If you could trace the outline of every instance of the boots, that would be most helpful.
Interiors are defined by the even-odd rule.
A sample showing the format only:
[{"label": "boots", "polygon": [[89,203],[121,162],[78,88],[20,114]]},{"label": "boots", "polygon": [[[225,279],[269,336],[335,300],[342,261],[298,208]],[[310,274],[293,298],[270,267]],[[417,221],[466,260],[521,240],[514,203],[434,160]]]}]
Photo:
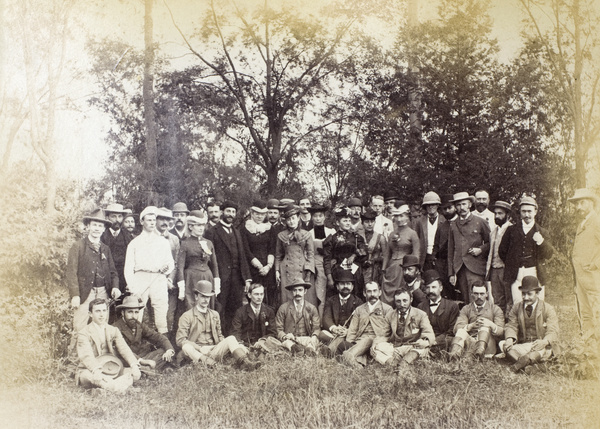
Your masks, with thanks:
[{"label": "boots", "polygon": [[511,350],[505,353],[507,359],[511,361],[512,362],[517,362],[519,358],[519,356],[515,351],[511,349]]},{"label": "boots", "polygon": [[487,330],[481,330],[478,332],[477,341],[473,353],[477,358],[483,358],[487,345],[487,343],[490,337],[490,332]]},{"label": "boots", "polygon": [[450,361],[459,360],[462,355],[463,351],[463,346],[457,343],[453,342],[451,346],[450,352],[448,354],[448,361]]},{"label": "boots", "polygon": [[517,372],[523,369],[529,365],[542,361],[541,353],[534,351],[520,357],[517,361],[513,366],[514,371]]},{"label": "boots", "polygon": [[254,361],[249,360],[246,352],[242,348],[238,348],[232,352],[232,354],[236,361],[236,365],[239,369],[247,371],[253,371],[259,368],[262,364],[262,362]]},{"label": "boots", "polygon": [[408,364],[412,364],[419,356],[418,352],[414,350],[410,350],[403,358],[403,360]]}]

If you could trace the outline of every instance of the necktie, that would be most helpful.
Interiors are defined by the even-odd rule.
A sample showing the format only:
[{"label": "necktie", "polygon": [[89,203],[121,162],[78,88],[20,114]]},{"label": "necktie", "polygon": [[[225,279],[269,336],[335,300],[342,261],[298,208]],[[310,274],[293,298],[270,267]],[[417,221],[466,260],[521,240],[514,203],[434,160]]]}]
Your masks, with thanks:
[{"label": "necktie", "polygon": [[406,323],[405,322],[405,315],[402,313],[400,313],[399,322],[402,324]]},{"label": "necktie", "polygon": [[527,305],[525,308],[528,318],[529,316],[530,318],[533,310],[533,306],[531,305]]},{"label": "necktie", "polygon": [[91,242],[91,245],[96,252],[99,252],[100,250],[100,242]]},{"label": "necktie", "polygon": [[434,218],[429,218],[429,221],[432,226],[435,222],[437,220]]},{"label": "necktie", "polygon": [[479,313],[483,310],[483,306],[477,306],[477,313]]}]

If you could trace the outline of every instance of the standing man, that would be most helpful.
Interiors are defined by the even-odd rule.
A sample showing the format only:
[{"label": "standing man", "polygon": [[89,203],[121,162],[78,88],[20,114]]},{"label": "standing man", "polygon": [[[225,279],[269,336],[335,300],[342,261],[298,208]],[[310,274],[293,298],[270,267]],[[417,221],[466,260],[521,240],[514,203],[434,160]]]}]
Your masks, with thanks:
[{"label": "standing man", "polygon": [[177,237],[181,241],[185,237],[186,233],[185,229],[186,225],[186,219],[190,212],[189,211],[186,204],[182,202],[174,203],[172,210],[172,214],[175,220],[174,228],[170,229],[170,233]]},{"label": "standing man", "polygon": [[[90,315],[89,303],[95,299],[116,299],[121,296],[118,277],[109,247],[101,242],[101,237],[106,227],[112,224],[105,216],[102,209],[97,209],[83,217],[83,224],[87,226],[88,230],[87,236],[73,244],[68,255],[66,279],[71,301],[71,306],[75,311],[73,317],[73,328],[75,334],[86,326]],[[72,347],[76,346],[73,341]]]},{"label": "standing man", "polygon": [[475,209],[474,214],[486,220],[490,229],[491,229],[494,224],[494,213],[489,210],[488,207],[490,202],[489,193],[484,190],[479,190],[475,192]]},{"label": "standing man", "polygon": [[285,226],[281,220],[281,211],[284,207],[280,205],[280,201],[276,199],[270,199],[267,203],[267,219],[271,225],[275,236],[285,228]]},{"label": "standing man", "polygon": [[384,197],[380,195],[374,195],[371,199],[370,207],[376,214],[374,229],[374,231],[385,236],[386,239],[393,230],[393,222],[384,215],[385,206]]},{"label": "standing man", "polygon": [[459,219],[451,224],[448,242],[448,273],[450,282],[460,294],[460,300],[469,304],[470,286],[476,281],[484,281],[487,258],[489,251],[489,234],[490,230],[488,224],[483,218],[471,214],[471,208],[475,197],[469,196],[467,192],[460,192],[454,195],[453,203],[456,207]]},{"label": "standing man", "polygon": [[251,276],[241,235],[237,229],[233,228],[233,223],[236,216],[238,206],[230,201],[225,201],[221,206],[222,218],[215,226],[206,230],[204,236],[213,243],[219,269],[221,290],[216,292],[221,308],[224,333],[229,334],[231,330],[231,323],[237,309],[243,305],[243,297],[247,292],[251,283]]},{"label": "standing man", "polygon": [[365,234],[364,229],[362,225],[361,219],[362,211],[362,201],[358,198],[349,198],[347,206],[350,212],[351,220],[350,229],[354,232],[360,235],[364,238]]},{"label": "standing man", "polygon": [[443,216],[446,221],[439,224],[436,233],[433,252],[436,258],[436,268],[442,280],[443,290],[443,297],[453,300],[457,298],[454,287],[449,281],[448,272],[448,239],[450,232],[450,227],[451,223],[457,220],[456,208],[452,202],[453,198],[453,194],[446,194],[441,196],[441,211]]},{"label": "standing man", "polygon": [[499,306],[507,317],[513,302],[510,285],[511,284],[504,281],[504,269],[505,265],[499,255],[498,250],[502,239],[507,229],[512,223],[510,220],[510,214],[512,209],[511,205],[503,201],[496,201],[492,208],[494,211],[494,222],[495,224],[490,233],[490,250],[486,267],[486,280],[490,282],[491,286],[491,293],[495,304]]},{"label": "standing man", "polygon": [[582,220],[578,226],[571,255],[575,276],[575,290],[580,327],[584,340],[600,341],[600,219],[597,211],[599,202],[598,197],[588,189],[577,189],[573,197],[568,200],[576,205],[577,213]]},{"label": "standing man", "polygon": [[500,257],[505,264],[504,275],[504,281],[511,285],[511,292],[513,304],[521,299],[519,287],[523,278],[529,275],[536,276],[543,287],[539,297],[544,298],[544,285],[546,281],[546,272],[545,261],[552,256],[554,249],[547,239],[548,233],[535,222],[538,207],[534,198],[525,195],[519,202],[521,222],[508,227],[501,241],[498,251]]},{"label": "standing man", "polygon": [[423,198],[422,207],[426,212],[426,216],[420,218],[416,223],[416,232],[420,242],[420,252],[419,259],[422,270],[425,271],[432,269],[437,269],[437,259],[434,250],[435,240],[438,230],[446,221],[444,217],[439,216],[438,209],[441,204],[440,196],[436,193],[432,191],[425,193]]},{"label": "standing man", "polygon": [[301,210],[300,213],[300,227],[305,230],[309,231],[313,228],[313,224],[310,209],[311,205],[311,201],[307,198],[303,198],[299,200],[299,206]]},{"label": "standing man", "polygon": [[[145,307],[149,299],[153,309],[156,328],[160,334],[164,334],[168,332],[167,314],[168,310],[168,276],[174,271],[175,265],[170,246],[168,241],[156,231],[156,218],[159,210],[153,206],[148,206],[140,213],[140,219],[143,229],[140,235],[134,238],[130,243],[127,249],[124,271],[128,289],[131,293],[140,297]],[[139,321],[143,321],[143,308],[139,315]]]},{"label": "standing man", "polygon": [[105,210],[106,216],[111,223],[105,230],[101,237],[101,241],[110,248],[114,263],[119,279],[119,285],[121,292],[125,291],[126,284],[124,274],[124,268],[126,252],[127,247],[133,236],[130,232],[123,227],[124,216],[126,212],[121,204],[109,204]]},{"label": "standing man", "polygon": [[222,210],[220,205],[216,201],[212,201],[207,204],[207,209],[208,223],[206,227],[206,231],[207,231],[219,223],[222,215]]},{"label": "standing man", "polygon": [[[388,219],[388,220],[392,221],[392,211],[394,210],[396,201],[400,200],[400,199],[396,192],[392,191],[386,191],[384,194],[384,214]],[[393,228],[393,223],[392,225],[392,230]]]}]

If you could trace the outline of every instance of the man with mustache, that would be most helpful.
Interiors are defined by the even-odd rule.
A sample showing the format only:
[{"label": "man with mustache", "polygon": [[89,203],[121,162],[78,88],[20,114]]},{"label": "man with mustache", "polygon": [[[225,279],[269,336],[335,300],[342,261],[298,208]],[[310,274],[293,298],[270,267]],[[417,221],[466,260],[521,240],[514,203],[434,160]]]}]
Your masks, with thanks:
[{"label": "man with mustache", "polygon": [[505,353],[507,358],[514,363],[513,370],[517,372],[524,369],[529,365],[549,359],[553,352],[559,331],[557,315],[553,307],[542,300],[539,295],[541,288],[537,278],[533,276],[525,276],[519,288],[522,295],[522,301],[514,305],[509,315],[509,319],[505,331],[505,341],[500,343],[500,347]]},{"label": "man with mustache", "polygon": [[414,255],[404,255],[402,262],[403,277],[400,286],[408,289],[411,293],[411,300],[413,307],[417,307],[428,299],[425,294],[421,289],[422,284],[419,257]]},{"label": "man with mustache", "polygon": [[207,231],[219,223],[222,215],[221,205],[217,201],[213,201],[208,203],[206,209],[208,218],[208,222],[206,228]]},{"label": "man with mustache", "polygon": [[482,189],[475,191],[475,209],[474,214],[486,220],[486,221],[491,229],[494,224],[494,213],[488,209],[490,201],[489,193]]},{"label": "man with mustache", "polygon": [[391,329],[386,317],[388,313],[393,311],[392,307],[380,301],[381,290],[379,284],[374,282],[370,282],[365,285],[365,295],[367,302],[357,307],[352,318],[347,332],[345,341],[340,347],[346,349],[342,355],[340,361],[349,366],[357,368],[361,368],[367,364],[367,355],[376,337],[389,337]]},{"label": "man with mustache", "polygon": [[453,194],[443,194],[440,199],[441,201],[440,210],[446,221],[439,225],[435,235],[433,253],[436,259],[436,269],[442,278],[443,292],[443,296],[448,299],[454,300],[456,296],[454,286],[449,282],[448,273],[448,239],[450,231],[450,225],[459,217],[456,213],[456,208],[452,202],[453,198]]},{"label": "man with mustache", "polygon": [[504,269],[505,265],[499,255],[498,248],[507,229],[513,223],[509,220],[512,209],[511,205],[503,201],[496,201],[492,207],[494,211],[494,222],[495,224],[490,233],[490,250],[486,267],[486,280],[491,283],[491,291],[494,303],[500,307],[507,316],[513,302],[510,287],[510,283],[504,282]]},{"label": "man with mustache", "polygon": [[269,199],[267,202],[267,219],[270,224],[276,237],[278,233],[285,229],[285,224],[281,220],[281,211],[285,208],[278,199]]},{"label": "man with mustache", "polygon": [[138,362],[143,370],[154,369],[158,371],[162,371],[167,363],[171,362],[175,352],[173,347],[167,338],[149,327],[145,324],[138,321],[140,308],[143,308],[141,299],[137,296],[132,295],[124,297],[122,304],[115,307],[121,311],[121,317],[112,325],[119,329],[128,346],[138,359]]},{"label": "man with mustache", "polygon": [[122,226],[123,230],[127,231],[131,236],[132,238],[135,237],[135,227],[136,229],[135,217],[131,209],[124,209],[125,213],[123,219]]},{"label": "man with mustache", "polygon": [[453,336],[453,329],[459,314],[459,308],[456,302],[442,297],[442,292],[443,288],[440,275],[436,270],[427,270],[423,275],[423,282],[425,286],[425,291],[427,296],[427,300],[421,303],[418,308],[426,313],[432,326],[435,336],[435,344],[431,350],[434,354],[440,351],[447,351],[452,340]]},{"label": "man with mustache", "polygon": [[435,238],[438,230],[446,221],[445,217],[439,215],[438,209],[441,204],[440,196],[431,190],[424,195],[421,206],[427,215],[421,217],[415,224],[415,229],[420,241],[420,252],[419,257],[421,268],[424,271],[431,269],[436,269],[437,265],[437,259],[434,250]]},{"label": "man with mustache", "polygon": [[170,229],[169,232],[175,236],[181,241],[185,237],[186,233],[185,229],[186,225],[186,219],[190,212],[189,211],[186,204],[182,202],[178,202],[173,205],[172,214],[175,220],[174,228]]},{"label": "man with mustache", "polygon": [[313,305],[305,300],[306,290],[310,288],[312,284],[302,281],[285,286],[287,290],[291,291],[292,295],[292,300],[283,303],[279,308],[276,315],[276,320],[277,338],[281,341],[284,347],[296,355],[305,355],[315,356],[318,345],[318,337],[320,333],[320,320],[317,308]]},{"label": "man with mustache", "polygon": [[466,357],[476,357],[481,358],[485,355],[492,355],[496,353],[496,345],[497,339],[503,337],[505,320],[502,310],[496,305],[491,304],[488,300],[488,291],[483,281],[475,281],[471,287],[471,303],[463,307],[460,312],[454,328],[455,337],[452,341],[449,355],[448,356],[449,360],[458,360],[463,355],[463,351],[466,349]]},{"label": "man with mustache", "polygon": [[319,352],[326,357],[332,357],[344,351],[343,347],[339,347],[344,341],[348,331],[347,326],[350,319],[356,308],[364,303],[362,299],[352,294],[354,287],[354,278],[350,271],[339,271],[336,275],[335,279],[338,295],[334,295],[327,299],[324,310],[322,322],[322,330],[318,338],[326,345],[320,345]]},{"label": "man with mustache", "polygon": [[374,341],[371,350],[371,354],[376,361],[394,370],[398,370],[412,363],[420,357],[427,357],[430,347],[435,341],[435,336],[427,315],[421,310],[412,306],[412,295],[410,289],[400,288],[394,292],[394,299],[396,310],[388,313],[385,318],[389,324],[391,333],[388,337],[377,337]]},{"label": "man with mustache", "polygon": [[[124,269],[126,250],[129,243],[133,238],[133,235],[122,226],[126,212],[121,204],[112,203],[108,205],[105,210],[106,217],[111,223],[109,227],[105,230],[100,239],[102,243],[106,244],[110,249],[113,260],[119,279],[119,285],[121,292],[125,291],[126,284],[124,274]],[[111,312],[111,317],[114,315]]]},{"label": "man with mustache", "polygon": [[310,199],[306,198],[299,199],[299,206],[301,210],[300,213],[300,224],[301,228],[307,231],[312,230],[313,226],[312,217],[310,209],[312,205]]},{"label": "man with mustache", "polygon": [[597,211],[600,200],[594,193],[587,189],[576,189],[574,196],[568,200],[576,205],[577,213],[582,220],[578,225],[571,255],[575,274],[575,292],[577,300],[578,319],[579,319],[581,332],[585,341],[591,340],[596,342],[600,341],[600,219]]}]

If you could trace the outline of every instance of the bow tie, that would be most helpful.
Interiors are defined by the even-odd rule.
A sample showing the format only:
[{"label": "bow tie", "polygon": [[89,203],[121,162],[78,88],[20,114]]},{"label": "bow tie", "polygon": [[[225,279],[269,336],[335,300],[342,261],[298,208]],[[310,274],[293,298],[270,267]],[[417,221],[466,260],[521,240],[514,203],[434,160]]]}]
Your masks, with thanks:
[{"label": "bow tie", "polygon": [[435,307],[440,306],[438,305],[442,302],[440,301],[436,302],[430,302],[430,307]]}]

